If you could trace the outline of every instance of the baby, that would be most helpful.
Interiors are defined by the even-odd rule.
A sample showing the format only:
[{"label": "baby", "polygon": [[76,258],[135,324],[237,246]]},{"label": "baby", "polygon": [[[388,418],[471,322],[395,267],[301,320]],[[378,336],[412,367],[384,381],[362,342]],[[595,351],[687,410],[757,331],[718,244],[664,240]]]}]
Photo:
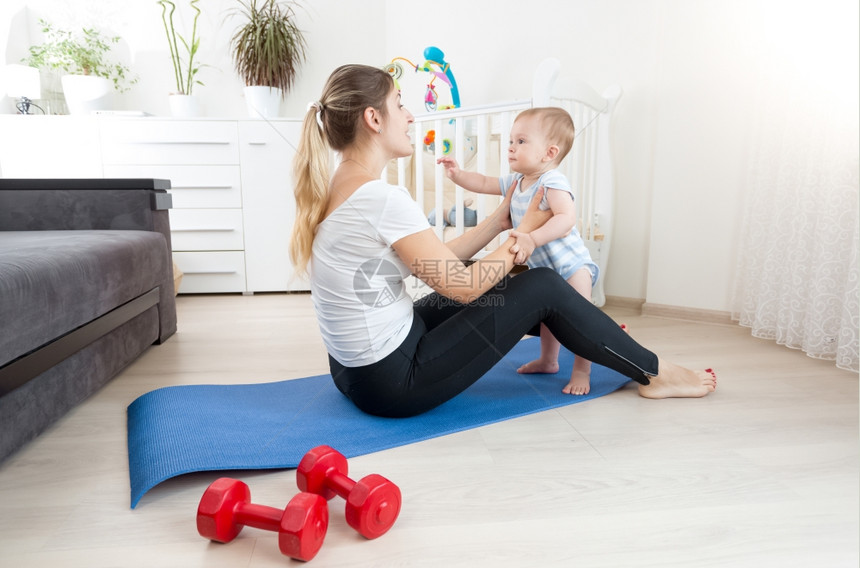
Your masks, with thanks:
[{"label": "baby", "polygon": [[[572,118],[564,109],[553,107],[530,108],[518,114],[511,128],[508,158],[512,174],[498,178],[461,170],[455,160],[449,157],[442,157],[437,161],[445,167],[447,176],[456,184],[472,192],[487,194],[504,195],[513,182],[518,180],[511,203],[511,217],[514,227],[519,224],[534,193],[542,187],[546,190],[541,205],[542,209],[551,209],[553,216],[541,227],[527,234],[518,236],[517,242],[523,254],[517,262],[527,261],[529,267],[547,266],[557,271],[581,295],[590,301],[592,289],[598,278],[599,272],[575,226],[576,222],[574,199],[569,181],[557,168],[572,147],[575,132]],[[540,332],[541,348],[540,358],[519,367],[519,373],[556,373],[559,369],[558,358],[560,344],[542,323]],[[566,394],[584,395],[589,393],[591,362],[576,356],[569,383],[562,389]]]}]

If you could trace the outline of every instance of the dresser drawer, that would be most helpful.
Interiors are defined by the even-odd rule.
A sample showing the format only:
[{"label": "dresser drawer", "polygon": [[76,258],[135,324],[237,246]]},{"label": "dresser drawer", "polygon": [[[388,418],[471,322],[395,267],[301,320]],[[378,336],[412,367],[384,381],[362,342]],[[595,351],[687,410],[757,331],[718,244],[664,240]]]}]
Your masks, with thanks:
[{"label": "dresser drawer", "polygon": [[245,277],[244,254],[240,251],[228,251],[226,252],[177,252],[173,254],[174,261],[183,273],[179,293],[212,293],[245,292]]},{"label": "dresser drawer", "polygon": [[113,165],[104,167],[105,177],[130,178],[157,178],[170,180],[174,208],[241,208],[242,204],[240,167],[235,165],[186,166],[182,165]]},{"label": "dresser drawer", "polygon": [[171,209],[169,214],[170,218],[172,246],[174,251],[240,251],[244,249],[242,225],[242,211],[238,209]]},{"label": "dresser drawer", "polygon": [[104,120],[100,126],[103,160],[105,165],[127,164],[132,165],[161,164],[194,165],[213,164],[239,164],[237,124],[232,121],[182,121],[147,119],[131,120]]}]

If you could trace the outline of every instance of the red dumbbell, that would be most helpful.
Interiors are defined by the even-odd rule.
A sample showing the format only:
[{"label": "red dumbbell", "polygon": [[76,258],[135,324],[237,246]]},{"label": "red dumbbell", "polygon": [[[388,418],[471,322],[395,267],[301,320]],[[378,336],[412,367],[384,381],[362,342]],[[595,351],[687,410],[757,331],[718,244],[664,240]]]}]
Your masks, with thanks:
[{"label": "red dumbbell", "polygon": [[328,446],[323,445],[310,450],[298,464],[296,476],[297,484],[300,490],[320,495],[328,500],[338,495],[346,499],[346,522],[363,536],[369,539],[377,538],[389,530],[399,515],[401,504],[401,492],[395,484],[380,475],[374,474],[369,475],[356,482],[347,477],[348,469],[347,459],[340,453]]},{"label": "red dumbbell", "polygon": [[279,533],[279,547],[282,553],[295,559],[306,561],[311,560],[322,546],[326,532],[329,518],[326,500],[318,495],[307,493],[301,493],[292,498],[284,510],[251,503],[249,487],[244,482],[229,478],[220,478],[211,484],[203,494],[197,512],[197,527],[200,535],[215,541],[226,543],[232,541],[241,531],[244,525]]}]

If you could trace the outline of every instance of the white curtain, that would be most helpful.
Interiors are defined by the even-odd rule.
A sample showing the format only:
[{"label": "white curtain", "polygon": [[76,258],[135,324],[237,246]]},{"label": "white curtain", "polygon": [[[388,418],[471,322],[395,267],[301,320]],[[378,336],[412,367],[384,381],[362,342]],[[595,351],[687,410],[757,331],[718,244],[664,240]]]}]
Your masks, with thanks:
[{"label": "white curtain", "polygon": [[792,4],[780,4],[763,24],[765,43],[749,140],[750,173],[746,182],[746,200],[741,222],[740,251],[734,289],[733,318],[751,329],[753,335],[802,350],[812,357],[834,360],[838,367],[858,371],[858,324],[860,317],[858,294],[858,248],[860,244],[860,135],[856,8],[845,2],[824,2],[808,9],[785,10]]}]

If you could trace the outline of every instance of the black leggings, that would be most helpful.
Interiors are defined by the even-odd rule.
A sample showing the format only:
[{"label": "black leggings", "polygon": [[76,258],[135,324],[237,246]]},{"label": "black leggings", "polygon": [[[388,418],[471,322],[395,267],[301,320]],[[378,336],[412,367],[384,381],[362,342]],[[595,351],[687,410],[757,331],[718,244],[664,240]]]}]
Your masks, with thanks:
[{"label": "black leggings", "polygon": [[479,379],[527,334],[538,335],[540,323],[544,323],[563,346],[575,354],[617,371],[642,384],[649,384],[648,377],[657,375],[658,361],[655,355],[638,344],[610,318],[578,293],[552,269],[536,268],[505,279],[474,302],[463,305],[434,293],[415,302],[413,324],[410,332],[399,348],[378,362],[360,367],[344,367],[329,356],[331,373],[337,387],[362,411],[382,417],[409,417],[425,412],[453,398]]}]

